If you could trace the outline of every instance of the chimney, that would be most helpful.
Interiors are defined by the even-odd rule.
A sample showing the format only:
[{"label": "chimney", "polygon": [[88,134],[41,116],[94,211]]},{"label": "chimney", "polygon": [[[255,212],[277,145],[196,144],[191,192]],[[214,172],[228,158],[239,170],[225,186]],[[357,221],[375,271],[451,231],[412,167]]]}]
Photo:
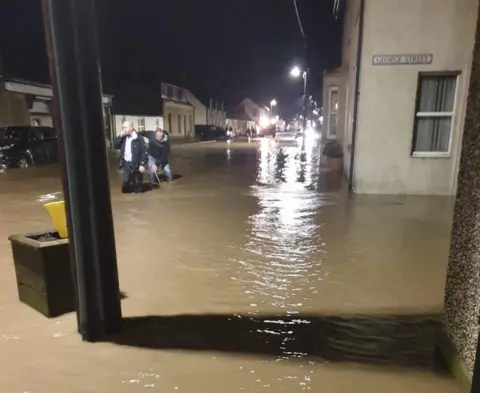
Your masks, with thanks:
[{"label": "chimney", "polygon": [[213,104],[213,100],[211,97],[210,99],[210,109],[212,109]]}]

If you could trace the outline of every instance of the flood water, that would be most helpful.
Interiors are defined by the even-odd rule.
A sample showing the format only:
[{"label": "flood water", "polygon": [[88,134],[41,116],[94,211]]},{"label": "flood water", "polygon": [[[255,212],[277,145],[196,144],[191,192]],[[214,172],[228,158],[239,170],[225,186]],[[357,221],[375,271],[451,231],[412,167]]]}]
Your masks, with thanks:
[{"label": "flood water", "polygon": [[121,290],[127,295],[122,302],[125,325],[123,332],[104,343],[88,344],[80,342],[73,313],[51,321],[18,302],[10,246],[7,239],[9,234],[31,232],[52,227],[42,203],[61,198],[59,168],[55,166],[0,173],[0,392],[137,392],[142,391],[177,392],[297,392],[308,390],[323,392],[353,391],[424,392],[459,392],[454,382],[434,367],[434,340],[442,304],[453,202],[449,198],[348,196],[342,179],[327,170],[318,142],[308,141],[303,152],[298,144],[279,146],[269,139],[247,143],[221,143],[174,146],[172,168],[183,177],[152,192],[139,195],[122,195],[115,160],[111,160],[110,172]]}]

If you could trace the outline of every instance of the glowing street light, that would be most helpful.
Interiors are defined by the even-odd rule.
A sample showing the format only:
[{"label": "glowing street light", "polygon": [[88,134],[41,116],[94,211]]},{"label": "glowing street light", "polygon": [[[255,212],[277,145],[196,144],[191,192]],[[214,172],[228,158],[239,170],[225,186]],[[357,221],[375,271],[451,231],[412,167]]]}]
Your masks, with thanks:
[{"label": "glowing street light", "polygon": [[303,129],[304,130],[306,129],[307,109],[308,103],[307,105],[308,100],[307,93],[307,73],[308,69],[304,69],[303,73],[299,66],[295,66],[290,70],[290,75],[294,78],[298,78],[301,76],[304,81],[303,96]]},{"label": "glowing street light", "polygon": [[299,76],[302,74],[301,70],[298,66],[294,66],[290,72],[290,75],[295,78],[301,77]]},{"label": "glowing street light", "polygon": [[259,124],[262,129],[267,128],[270,123],[270,119],[266,116],[261,116],[259,120]]},{"label": "glowing street light", "polygon": [[274,108],[277,104],[277,101],[275,99],[272,99],[271,103],[270,101],[270,108],[271,116],[273,119],[273,106]]}]

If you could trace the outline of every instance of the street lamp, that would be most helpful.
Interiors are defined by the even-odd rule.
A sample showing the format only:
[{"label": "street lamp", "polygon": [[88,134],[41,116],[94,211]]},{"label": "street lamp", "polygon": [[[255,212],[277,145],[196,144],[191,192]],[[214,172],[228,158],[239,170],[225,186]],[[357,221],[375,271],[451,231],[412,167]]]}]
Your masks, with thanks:
[{"label": "street lamp", "polygon": [[290,75],[295,78],[300,78],[298,77],[302,76],[304,83],[303,95],[304,99],[303,106],[303,132],[304,132],[306,128],[307,110],[307,72],[309,70],[305,69],[302,73],[302,71],[298,66],[294,66],[290,71]]},{"label": "street lamp", "polygon": [[273,119],[273,107],[277,105],[277,101],[275,99],[271,99],[273,100],[270,103],[270,108],[271,116]]},{"label": "street lamp", "polygon": [[296,78],[300,77],[301,73],[301,71],[299,67],[298,66],[294,66],[290,72],[290,75],[295,78]]}]

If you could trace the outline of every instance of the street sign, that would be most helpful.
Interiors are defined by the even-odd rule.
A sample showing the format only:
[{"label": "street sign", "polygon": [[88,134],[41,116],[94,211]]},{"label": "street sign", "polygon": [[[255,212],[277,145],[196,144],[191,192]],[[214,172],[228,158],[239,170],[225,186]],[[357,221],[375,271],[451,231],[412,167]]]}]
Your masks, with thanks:
[{"label": "street sign", "polygon": [[419,65],[432,64],[433,60],[433,54],[430,54],[403,54],[381,55],[373,55],[372,65],[376,66],[399,65]]}]

